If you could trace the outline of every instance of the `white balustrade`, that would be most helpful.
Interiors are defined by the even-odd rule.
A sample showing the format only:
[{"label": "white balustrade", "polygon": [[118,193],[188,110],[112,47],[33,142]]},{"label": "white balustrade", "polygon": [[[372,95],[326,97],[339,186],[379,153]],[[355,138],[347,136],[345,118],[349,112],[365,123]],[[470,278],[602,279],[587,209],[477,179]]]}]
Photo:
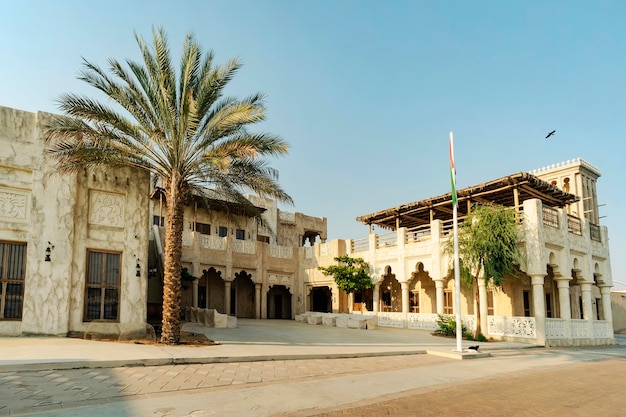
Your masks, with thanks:
[{"label": "white balustrade", "polygon": [[226,238],[222,237],[217,237],[208,235],[201,234],[201,247],[203,248],[217,250],[225,250],[226,246],[225,242]]},{"label": "white balustrade", "polygon": [[438,315],[436,314],[412,313],[408,313],[407,319],[408,319],[408,329],[429,330],[435,330],[439,327],[437,323]]},{"label": "white balustrade", "polygon": [[531,338],[533,339],[537,337],[535,317],[520,317],[498,316],[488,316],[488,327],[487,332],[489,335],[500,336],[506,336],[522,338]]},{"label": "white balustrade", "polygon": [[240,253],[251,254],[255,254],[256,242],[243,240],[234,240],[233,248],[234,252]]},{"label": "white balustrade", "polygon": [[403,328],[403,313],[393,312],[377,312],[377,325],[383,327]]},{"label": "white balustrade", "polygon": [[602,320],[604,321],[593,321],[593,337],[597,339],[600,338],[613,338],[614,336],[613,334],[612,323]]},{"label": "white balustrade", "polygon": [[549,340],[561,340],[570,338],[570,327],[569,320],[554,318],[546,318],[546,338]]},{"label": "white balustrade", "polygon": [[578,319],[571,319],[571,335],[572,339],[584,339],[592,337],[593,328],[590,321],[586,320]]}]

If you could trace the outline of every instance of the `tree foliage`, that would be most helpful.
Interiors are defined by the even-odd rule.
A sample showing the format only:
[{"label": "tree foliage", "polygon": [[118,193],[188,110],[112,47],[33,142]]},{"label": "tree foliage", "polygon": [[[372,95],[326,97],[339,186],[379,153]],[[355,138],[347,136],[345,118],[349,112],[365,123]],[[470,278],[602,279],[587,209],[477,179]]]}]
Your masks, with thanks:
[{"label": "tree foliage", "polygon": [[[499,206],[475,205],[465,220],[459,225],[458,236],[458,244],[460,272],[461,281],[466,288],[473,289],[476,302],[476,318],[477,326],[475,338],[480,334],[480,301],[478,293],[478,279],[484,279],[486,284],[491,283],[496,287],[501,288],[506,277],[517,275],[516,264],[519,264],[520,254],[517,244],[517,232],[514,211],[509,208]],[[453,240],[451,239],[445,243],[444,251],[450,255],[454,254]]]},{"label": "tree foliage", "polygon": [[203,196],[209,189],[212,201],[225,201],[235,204],[245,213],[258,215],[253,205],[245,197],[245,191],[291,204],[291,198],[278,184],[278,172],[269,166],[264,158],[287,155],[288,144],[280,137],[262,132],[251,132],[249,127],[266,119],[262,94],[255,94],[243,99],[225,96],[223,90],[241,67],[239,59],[233,59],[222,66],[215,64],[213,52],[204,53],[193,34],[186,35],[178,71],[171,58],[167,38],[163,28],[153,29],[153,40],[150,46],[141,36],[135,35],[142,61],[125,60],[125,64],[109,58],[107,70],[85,60],[79,78],[108,98],[106,103],[81,95],[67,94],[60,97],[59,106],[64,116],[54,117],[45,134],[49,154],[56,162],[56,169],[62,173],[74,173],[98,167],[132,167],[149,172],[155,184],[163,188],[166,204],[166,217],[164,261],[163,320],[161,342],[176,345],[180,339],[181,265],[184,206],[193,194]]},{"label": "tree foliage", "polygon": [[459,226],[458,240],[461,278],[472,288],[475,282],[474,278],[482,275],[486,282],[490,282],[497,287],[501,287],[506,277],[516,275],[515,265],[519,263],[520,255],[517,244],[517,230],[515,220],[514,211],[508,208],[500,206],[475,205],[470,214]]},{"label": "tree foliage", "polygon": [[333,258],[341,264],[327,267],[317,267],[325,276],[333,276],[338,288],[347,293],[353,293],[365,289],[372,288],[373,284],[370,274],[370,266],[361,258],[353,258],[346,255]]}]

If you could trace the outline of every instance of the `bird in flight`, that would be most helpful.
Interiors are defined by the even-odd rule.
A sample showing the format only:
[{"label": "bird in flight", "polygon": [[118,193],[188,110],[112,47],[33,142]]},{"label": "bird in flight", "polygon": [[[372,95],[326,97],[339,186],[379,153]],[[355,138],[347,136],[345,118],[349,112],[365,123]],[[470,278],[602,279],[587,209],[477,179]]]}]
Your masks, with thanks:
[{"label": "bird in flight", "polygon": [[552,130],[554,131],[549,132],[547,136],[546,135],[546,139],[547,139],[551,136],[555,134],[556,130]]}]

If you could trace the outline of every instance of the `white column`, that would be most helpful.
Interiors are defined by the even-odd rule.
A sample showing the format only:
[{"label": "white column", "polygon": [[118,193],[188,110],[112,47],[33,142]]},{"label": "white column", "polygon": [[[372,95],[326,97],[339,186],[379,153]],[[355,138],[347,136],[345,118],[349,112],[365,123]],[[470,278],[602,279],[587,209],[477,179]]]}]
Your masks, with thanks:
[{"label": "white column", "polygon": [[409,310],[409,284],[406,282],[401,282],[402,302],[402,313],[406,314]]},{"label": "white column", "polygon": [[571,320],[571,313],[570,292],[570,288],[569,286],[570,278],[561,277],[559,278],[554,278],[557,283],[559,299],[560,313],[560,318],[563,319]]},{"label": "white column", "polygon": [[610,293],[611,287],[606,285],[600,286],[603,314],[603,320],[608,321],[612,325],[613,320],[612,317],[612,309],[611,304]]},{"label": "white column", "polygon": [[379,311],[379,299],[380,295],[379,292],[380,284],[378,283],[374,285],[373,292],[373,311],[376,315]]},{"label": "white column", "polygon": [[260,303],[261,295],[261,284],[259,283],[255,283],[255,319],[260,319],[260,311],[261,301]]},{"label": "white column", "polygon": [[409,283],[405,282],[401,282],[402,300],[402,307],[403,323],[403,327],[407,327],[408,323],[409,300]]},{"label": "white column", "polygon": [[487,320],[488,316],[488,300],[485,280],[481,276],[478,280],[479,297],[480,313],[481,321],[480,319],[481,331],[483,334],[487,334],[487,328],[488,324]]},{"label": "white column", "polygon": [[545,344],[546,339],[545,322],[546,315],[545,306],[544,280],[545,274],[529,274],[532,281],[533,302],[534,314],[536,323],[537,341],[539,343]]},{"label": "white column", "polygon": [[231,292],[231,286],[232,282],[230,281],[226,281],[224,282],[225,292],[225,313],[226,315],[230,315],[231,307],[230,303],[231,301],[231,296],[230,298]]},{"label": "white column", "polygon": [[445,284],[444,280],[437,280],[435,281],[436,289],[436,309],[437,309],[436,313],[439,314],[444,314],[444,288]]}]

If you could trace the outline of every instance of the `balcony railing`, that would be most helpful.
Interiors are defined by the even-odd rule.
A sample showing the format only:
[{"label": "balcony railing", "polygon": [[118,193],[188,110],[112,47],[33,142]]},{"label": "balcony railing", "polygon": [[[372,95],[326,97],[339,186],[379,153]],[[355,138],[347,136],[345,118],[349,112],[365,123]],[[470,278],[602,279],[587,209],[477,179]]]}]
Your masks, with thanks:
[{"label": "balcony railing", "polygon": [[558,228],[559,228],[559,221],[558,210],[554,209],[550,207],[544,207],[546,206],[542,207],[542,212],[543,224],[551,227]]},{"label": "balcony railing", "polygon": [[270,245],[269,250],[269,256],[274,258],[291,259],[292,257],[293,252],[293,248],[288,246],[272,245]]},{"label": "balcony railing", "polygon": [[351,252],[369,251],[369,237],[365,238],[355,239],[351,240]]},{"label": "balcony railing", "polygon": [[389,232],[384,234],[377,235],[377,248],[395,246],[397,245],[397,234],[394,230],[393,232]]},{"label": "balcony railing", "polygon": [[582,231],[581,222],[580,218],[570,215],[568,215],[568,231],[573,234],[577,235],[582,236]]},{"label": "balcony railing", "polygon": [[201,246],[202,248],[218,250],[225,250],[226,246],[226,238],[222,237],[218,237],[214,236],[201,234]]},{"label": "balcony railing", "polygon": [[233,244],[233,248],[234,252],[248,254],[254,254],[255,252],[256,246],[256,242],[243,240],[234,240]]},{"label": "balcony railing", "polygon": [[601,233],[600,226],[592,223],[589,223],[590,233],[590,238],[595,241],[600,242],[602,241],[601,237]]},{"label": "balcony railing", "polygon": [[421,241],[430,238],[431,232],[430,224],[425,224],[427,225],[423,225],[407,229],[405,235],[405,243],[412,243]]}]

